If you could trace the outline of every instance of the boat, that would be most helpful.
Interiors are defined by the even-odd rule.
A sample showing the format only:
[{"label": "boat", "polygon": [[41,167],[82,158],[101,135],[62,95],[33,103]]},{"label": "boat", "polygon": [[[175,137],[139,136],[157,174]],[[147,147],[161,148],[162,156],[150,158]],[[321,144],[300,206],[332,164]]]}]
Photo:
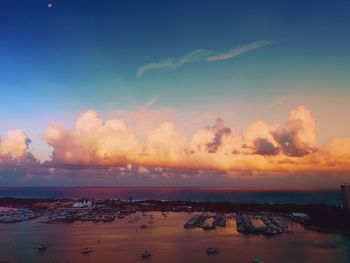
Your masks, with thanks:
[{"label": "boat", "polygon": [[216,228],[216,226],[214,225],[206,224],[202,224],[201,228],[202,226],[202,229],[207,231],[208,230],[212,230]]},{"label": "boat", "polygon": [[81,251],[82,254],[87,254],[92,253],[92,249],[88,247],[84,247]]},{"label": "boat", "polygon": [[40,251],[45,251],[47,248],[47,246],[43,244],[39,244],[38,246],[34,247],[36,249]]},{"label": "boat", "polygon": [[152,257],[151,256],[151,252],[147,251],[146,251],[142,253],[141,256],[141,257],[145,259],[146,258]]},{"label": "boat", "polygon": [[218,252],[216,248],[212,247],[208,248],[207,249],[207,254],[217,254]]},{"label": "boat", "polygon": [[218,226],[225,227],[226,225],[226,216],[223,214],[217,214],[214,216],[214,220],[213,225]]}]

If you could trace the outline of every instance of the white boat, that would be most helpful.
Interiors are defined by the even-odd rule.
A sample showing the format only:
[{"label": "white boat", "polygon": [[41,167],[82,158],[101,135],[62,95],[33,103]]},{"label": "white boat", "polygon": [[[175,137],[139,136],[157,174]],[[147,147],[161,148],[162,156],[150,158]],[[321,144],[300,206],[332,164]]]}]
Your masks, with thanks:
[{"label": "white boat", "polygon": [[212,247],[208,248],[207,249],[207,254],[217,254],[218,252],[216,248]]},{"label": "white boat", "polygon": [[146,251],[142,253],[141,256],[141,257],[145,259],[145,258],[149,258],[151,256],[151,252],[147,251]]},{"label": "white boat", "polygon": [[47,246],[43,244],[39,244],[38,246],[34,247],[36,249],[40,251],[45,251],[47,248]]},{"label": "white boat", "polygon": [[84,247],[81,251],[82,254],[87,254],[92,253],[92,249],[88,247]]}]

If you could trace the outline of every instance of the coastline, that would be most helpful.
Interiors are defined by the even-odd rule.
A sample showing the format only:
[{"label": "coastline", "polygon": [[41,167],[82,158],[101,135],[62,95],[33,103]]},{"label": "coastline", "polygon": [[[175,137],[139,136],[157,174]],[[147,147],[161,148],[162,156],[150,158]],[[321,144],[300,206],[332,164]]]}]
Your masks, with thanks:
[{"label": "coastline", "polygon": [[[178,212],[182,211],[189,212],[237,213],[271,213],[288,217],[299,223],[308,229],[320,232],[346,235],[350,235],[350,229],[347,222],[350,220],[350,215],[344,211],[338,206],[332,206],[321,204],[310,204],[306,205],[298,204],[282,204],[260,203],[238,202],[197,202],[191,201],[141,200],[98,199],[90,199],[96,205],[87,209],[103,217],[105,221],[114,220],[114,214],[120,212],[127,214],[137,212],[135,211],[146,212],[158,211],[163,212]],[[27,219],[32,219],[46,214],[64,210],[64,209],[72,213],[76,213],[71,204],[80,199],[62,198],[64,199],[51,198],[15,198],[11,197],[7,198],[3,197],[0,200],[0,207],[8,207],[22,209],[30,209],[34,214],[30,214]],[[308,218],[302,218],[292,217],[292,214],[305,214]],[[74,217],[65,221],[75,221]],[[80,212],[85,209],[75,209]]]}]

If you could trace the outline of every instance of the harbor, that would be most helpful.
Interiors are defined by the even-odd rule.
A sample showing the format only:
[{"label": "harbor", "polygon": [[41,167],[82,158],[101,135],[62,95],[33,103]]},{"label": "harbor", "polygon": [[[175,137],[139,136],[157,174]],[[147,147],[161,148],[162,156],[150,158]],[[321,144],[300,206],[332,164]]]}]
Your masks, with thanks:
[{"label": "harbor", "polygon": [[[51,224],[56,223],[91,222],[96,223],[108,223],[128,217],[128,223],[131,224],[137,223],[141,217],[147,217],[148,220],[146,224],[141,224],[139,229],[144,229],[156,223],[152,213],[146,213],[158,209],[154,205],[148,202],[135,203],[131,201],[111,200],[59,200],[52,202],[38,202],[27,208],[16,208],[2,207],[0,211],[0,223],[14,223],[29,220],[35,220],[39,223]],[[286,214],[261,212],[259,213],[244,212],[234,213],[216,213],[210,212],[192,213],[192,206],[176,206],[166,208],[173,212],[184,212],[192,216],[183,225],[184,229],[200,228],[206,231],[214,230],[218,227],[226,227],[227,218],[236,220],[236,228],[239,233],[246,234],[261,234],[271,236],[283,233],[291,233],[288,230],[288,221],[292,220],[297,221],[296,214],[300,217],[301,213],[296,213]],[[167,218],[169,212],[163,211],[161,214],[163,218]]]},{"label": "harbor", "polygon": [[[168,262],[172,263],[179,262],[189,263],[196,262],[201,262],[205,263],[216,262],[230,263],[235,262],[250,263],[257,259],[265,263],[279,263],[288,258],[290,262],[302,262],[305,257],[314,262],[326,263],[332,257],[335,262],[345,263],[349,252],[350,240],[335,234],[324,234],[305,229],[298,223],[290,221],[288,225],[288,230],[293,231],[293,234],[284,233],[276,235],[272,238],[261,234],[249,234],[237,232],[237,214],[231,213],[218,213],[226,217],[226,227],[216,226],[214,230],[206,231],[200,227],[184,228],[184,226],[192,217],[199,216],[204,212],[166,212],[166,217],[162,211],[136,211],[121,218],[115,217],[114,221],[107,222],[77,221],[66,223],[39,223],[39,218],[11,224],[0,223],[0,260],[10,263],[23,262],[32,262],[45,263],[49,262],[62,263],[69,262],[73,263],[96,262],[112,263],[121,258],[123,263],[148,262],[159,263]],[[217,213],[207,212],[205,216],[211,216],[212,222]],[[253,218],[253,213],[244,213],[244,216]],[[154,220],[152,224],[148,224],[150,220]],[[16,239],[16,245],[11,241]],[[295,245],[291,248],[291,244],[301,244]],[[142,225],[148,226],[142,229]]]},{"label": "harbor", "polygon": [[39,223],[49,224],[83,222],[107,223],[127,218],[130,224],[139,222],[140,217],[147,217],[147,224],[139,224],[142,229],[156,223],[151,212],[159,212],[165,220],[170,212],[183,213],[191,215],[189,219],[182,223],[183,229],[200,228],[207,231],[214,230],[221,227],[225,227],[228,219],[235,219],[238,232],[244,234],[261,234],[269,236],[285,233],[291,233],[288,228],[289,221],[296,222],[309,229],[314,229],[320,231],[350,234],[348,222],[350,217],[348,213],[339,207],[335,206],[320,205],[274,204],[242,203],[220,202],[222,203],[206,202],[172,201],[146,200],[95,199],[40,199],[0,198],[0,224],[18,223],[23,221],[34,220]]}]

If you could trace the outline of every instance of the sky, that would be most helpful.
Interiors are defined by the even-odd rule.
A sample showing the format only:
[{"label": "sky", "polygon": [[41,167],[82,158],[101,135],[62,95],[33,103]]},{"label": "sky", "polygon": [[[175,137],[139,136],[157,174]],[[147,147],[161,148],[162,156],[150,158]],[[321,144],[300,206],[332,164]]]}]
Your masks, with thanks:
[{"label": "sky", "polygon": [[0,6],[0,185],[109,186],[199,186],[326,188],[350,181],[350,75],[350,34],[350,2],[345,0],[325,1],[82,1],[75,0],[35,1],[17,1],[3,0]]}]

